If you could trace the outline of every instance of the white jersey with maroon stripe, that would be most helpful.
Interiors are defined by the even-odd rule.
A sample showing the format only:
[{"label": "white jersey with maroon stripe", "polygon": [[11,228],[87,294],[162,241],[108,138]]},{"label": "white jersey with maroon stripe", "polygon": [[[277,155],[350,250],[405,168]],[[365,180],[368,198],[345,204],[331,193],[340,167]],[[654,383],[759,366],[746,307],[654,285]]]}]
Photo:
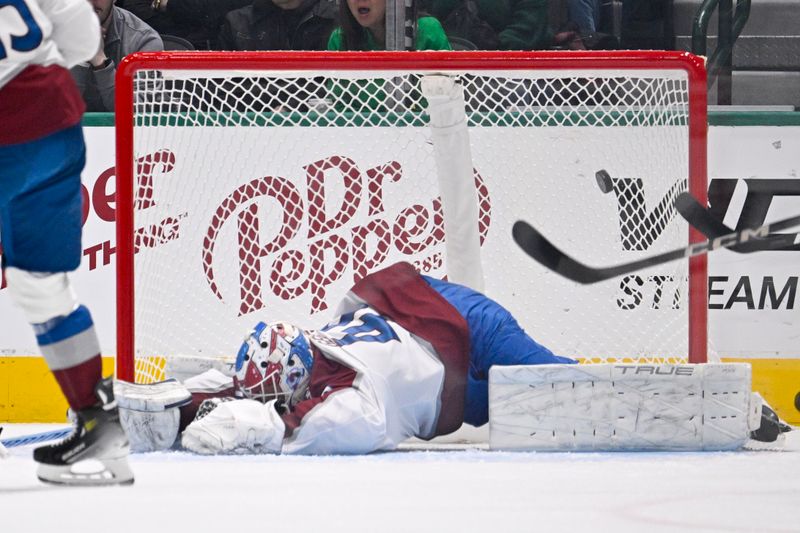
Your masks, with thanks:
[{"label": "white jersey with maroon stripe", "polygon": [[[355,454],[394,449],[401,442],[411,437],[429,438],[455,431],[463,422],[470,349],[470,334],[465,320],[451,304],[434,290],[408,263],[399,263],[366,276],[356,283],[337,308],[335,321],[318,331],[306,332],[314,357],[306,398],[278,415],[275,399],[263,406],[252,400],[228,402],[187,427],[181,440],[184,446],[199,453],[214,453],[246,450],[261,453],[332,454]],[[231,383],[229,378],[219,375],[215,379],[198,381],[196,391],[224,390]]]},{"label": "white jersey with maroon stripe", "polygon": [[308,335],[316,354],[310,389],[311,398],[300,403],[289,413],[282,417],[286,427],[283,453],[329,454],[334,453],[363,453],[376,450],[396,448],[397,444],[412,436],[431,437],[435,432],[444,377],[444,366],[428,343],[354,298],[350,298],[351,310],[340,313],[340,321]]},{"label": "white jersey with maroon stripe", "polygon": [[58,65],[69,68],[94,56],[98,51],[101,44],[99,23],[90,3],[85,0],[9,0],[0,12],[0,89],[29,65],[41,66]]}]

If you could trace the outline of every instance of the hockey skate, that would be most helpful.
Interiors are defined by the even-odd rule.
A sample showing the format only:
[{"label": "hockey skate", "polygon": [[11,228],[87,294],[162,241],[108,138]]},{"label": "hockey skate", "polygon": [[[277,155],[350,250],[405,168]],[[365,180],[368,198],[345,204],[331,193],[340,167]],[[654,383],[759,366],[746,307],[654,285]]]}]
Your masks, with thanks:
[{"label": "hockey skate", "polygon": [[135,481],[128,464],[129,443],[128,439],[120,423],[119,414],[114,396],[111,377],[101,380],[94,389],[99,403],[76,412],[76,427],[74,432],[64,440],[53,445],[43,446],[34,450],[34,460],[40,464],[37,473],[39,480],[55,484],[91,486],[96,485],[131,484]]},{"label": "hockey skate", "polygon": [[777,443],[782,444],[785,439],[784,433],[791,431],[792,427],[780,420],[777,414],[771,407],[764,403],[762,406],[762,413],[760,427],[750,433],[750,437],[752,440],[765,443]]}]

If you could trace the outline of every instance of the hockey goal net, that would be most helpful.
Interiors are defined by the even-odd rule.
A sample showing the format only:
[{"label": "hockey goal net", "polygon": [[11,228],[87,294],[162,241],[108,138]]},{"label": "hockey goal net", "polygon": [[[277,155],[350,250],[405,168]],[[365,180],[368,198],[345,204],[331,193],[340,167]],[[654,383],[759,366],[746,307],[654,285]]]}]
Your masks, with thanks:
[{"label": "hockey goal net", "polygon": [[669,250],[699,239],[671,206],[676,194],[687,189],[702,202],[706,197],[706,133],[705,74],[702,58],[671,52],[538,53],[442,52],[308,53],[135,53],[120,64],[117,81],[118,273],[118,376],[139,381],[162,380],[175,360],[231,362],[246,331],[259,320],[286,319],[309,329],[327,323],[340,297],[361,276],[397,261],[409,261],[425,274],[446,275],[445,235],[437,167],[446,168],[437,154],[421,84],[432,74],[452,79],[463,87],[467,128],[481,243],[480,256],[467,259],[483,266],[485,291],[512,311],[529,333],[557,353],[592,361],[703,361],[706,356],[706,258],[670,263],[606,282],[582,287],[553,274],[524,255],[511,238],[511,225],[520,218],[530,222],[564,251],[588,264],[606,266]]}]

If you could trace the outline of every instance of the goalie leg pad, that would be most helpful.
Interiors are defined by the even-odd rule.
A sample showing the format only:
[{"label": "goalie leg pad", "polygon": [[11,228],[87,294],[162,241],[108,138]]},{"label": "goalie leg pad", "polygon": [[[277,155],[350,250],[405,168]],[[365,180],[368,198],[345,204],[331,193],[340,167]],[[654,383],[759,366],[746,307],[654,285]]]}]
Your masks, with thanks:
[{"label": "goalie leg pad", "polygon": [[553,451],[693,450],[736,450],[746,442],[755,420],[760,418],[760,403],[751,401],[751,370],[748,364],[737,364],[669,365],[625,364],[497,366],[491,368],[489,378],[490,446],[494,449]]},{"label": "goalie leg pad", "polygon": [[120,412],[120,420],[129,438],[131,451],[137,453],[168,450],[173,446],[178,436],[180,417],[179,407],[191,403],[192,396],[188,389],[174,378],[166,381],[150,384],[138,384],[117,380],[114,384],[114,392]]},{"label": "goalie leg pad", "polygon": [[180,414],[178,407],[158,412],[150,412],[119,408],[120,421],[128,437],[131,453],[141,453],[159,451],[165,451],[171,449],[177,440],[179,430]]},{"label": "goalie leg pad", "polygon": [[151,384],[137,384],[120,380],[114,382],[114,392],[119,408],[147,412],[160,412],[188,404],[192,398],[191,392],[185,386],[174,378]]}]

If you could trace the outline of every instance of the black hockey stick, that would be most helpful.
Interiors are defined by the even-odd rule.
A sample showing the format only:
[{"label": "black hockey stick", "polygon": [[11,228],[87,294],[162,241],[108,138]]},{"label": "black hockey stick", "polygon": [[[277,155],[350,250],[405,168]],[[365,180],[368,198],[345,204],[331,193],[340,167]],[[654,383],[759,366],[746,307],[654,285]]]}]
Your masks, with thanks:
[{"label": "black hockey stick", "polygon": [[[689,193],[683,192],[676,197],[675,208],[686,221],[709,239],[714,239],[736,232],[716,218]],[[764,251],[787,248],[795,244],[796,234],[771,235],[762,239],[758,239],[728,247],[730,250],[741,253],[750,253],[758,251]]]},{"label": "black hockey stick", "polygon": [[646,268],[680,259],[701,255],[720,248],[728,248],[760,238],[769,237],[771,232],[800,225],[800,216],[795,216],[753,229],[748,229],[723,235],[707,241],[692,244],[688,246],[639,260],[608,267],[595,268],[579,262],[562,252],[527,222],[520,220],[514,223],[512,234],[515,241],[528,255],[546,267],[563,276],[578,283],[589,284],[617,277]]}]

